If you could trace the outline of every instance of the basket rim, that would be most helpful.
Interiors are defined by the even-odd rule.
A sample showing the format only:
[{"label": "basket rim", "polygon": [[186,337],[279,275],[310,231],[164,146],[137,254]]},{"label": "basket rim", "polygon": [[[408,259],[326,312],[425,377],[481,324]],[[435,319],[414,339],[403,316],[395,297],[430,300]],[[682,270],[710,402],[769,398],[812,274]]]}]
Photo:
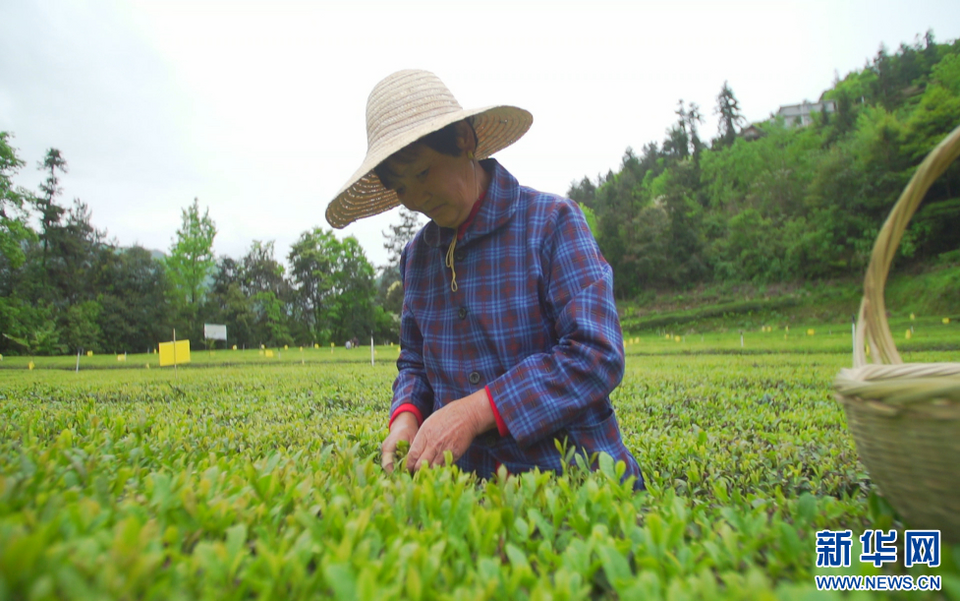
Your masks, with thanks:
[{"label": "basket rim", "polygon": [[883,293],[890,267],[907,225],[931,185],[960,155],[960,125],[941,141],[927,156],[920,165],[905,188],[880,231],[874,245],[864,279],[864,291],[857,320],[854,350],[854,367],[867,365],[865,348],[868,344],[874,364],[903,364],[894,342],[886,316],[885,302]]}]

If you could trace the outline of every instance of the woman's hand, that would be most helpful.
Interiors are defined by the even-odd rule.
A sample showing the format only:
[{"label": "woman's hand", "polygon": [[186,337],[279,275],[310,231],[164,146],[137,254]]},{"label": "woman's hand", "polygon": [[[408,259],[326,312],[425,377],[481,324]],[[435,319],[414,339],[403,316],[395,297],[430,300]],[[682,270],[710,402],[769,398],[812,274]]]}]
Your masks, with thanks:
[{"label": "woman's hand", "polygon": [[388,472],[392,472],[394,468],[395,458],[398,443],[402,440],[411,443],[417,435],[419,427],[417,418],[413,413],[406,411],[396,416],[391,426],[389,435],[384,441],[381,446],[381,464],[383,469]]},{"label": "woman's hand", "polygon": [[496,423],[486,391],[482,389],[472,394],[453,402],[434,412],[424,421],[417,432],[407,456],[407,465],[413,472],[428,464],[434,466],[443,464],[445,451],[450,451],[455,461],[463,455],[476,436],[494,427]]}]

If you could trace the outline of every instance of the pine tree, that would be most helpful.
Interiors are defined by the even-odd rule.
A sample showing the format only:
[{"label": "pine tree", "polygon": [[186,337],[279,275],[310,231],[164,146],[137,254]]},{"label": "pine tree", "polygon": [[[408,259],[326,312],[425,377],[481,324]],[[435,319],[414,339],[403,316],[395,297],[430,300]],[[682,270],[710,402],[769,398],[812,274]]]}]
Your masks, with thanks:
[{"label": "pine tree", "polygon": [[720,93],[717,98],[717,106],[713,113],[720,116],[718,127],[718,137],[715,141],[724,146],[730,147],[735,141],[738,133],[737,128],[742,126],[746,121],[740,111],[739,104],[734,94],[727,81],[725,81]]},{"label": "pine tree", "polygon": [[39,185],[43,196],[37,198],[37,206],[40,211],[42,248],[43,248],[41,265],[45,271],[52,230],[59,225],[66,209],[56,204],[56,197],[62,192],[56,172],[68,173],[66,160],[62,156],[60,151],[55,148],[49,148],[43,161],[38,164],[38,170],[48,170],[49,174],[44,182]]}]

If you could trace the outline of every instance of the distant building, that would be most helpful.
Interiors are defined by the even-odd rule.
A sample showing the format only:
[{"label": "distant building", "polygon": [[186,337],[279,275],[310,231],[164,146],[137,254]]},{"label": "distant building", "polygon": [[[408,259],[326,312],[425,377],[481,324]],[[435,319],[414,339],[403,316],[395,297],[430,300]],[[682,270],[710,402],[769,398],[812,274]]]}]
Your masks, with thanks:
[{"label": "distant building", "polygon": [[830,100],[813,103],[806,101],[800,104],[780,106],[776,116],[782,116],[787,127],[791,127],[795,125],[806,126],[814,122],[811,113],[815,112],[820,113],[824,112],[829,113],[835,113],[837,110],[836,101]]},{"label": "distant building", "polygon": [[766,134],[754,124],[751,124],[743,128],[742,128],[739,134],[740,137],[747,141],[752,141],[757,139]]}]

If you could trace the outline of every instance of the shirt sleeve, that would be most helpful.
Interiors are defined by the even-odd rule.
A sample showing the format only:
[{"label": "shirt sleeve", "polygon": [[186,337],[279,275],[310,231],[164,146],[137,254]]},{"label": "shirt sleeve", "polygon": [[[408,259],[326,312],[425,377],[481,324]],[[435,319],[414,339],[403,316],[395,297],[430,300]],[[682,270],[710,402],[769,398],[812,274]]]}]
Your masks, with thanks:
[{"label": "shirt sleeve", "polygon": [[[423,358],[423,338],[411,309],[405,299],[401,312],[400,344],[401,348],[397,363],[398,375],[393,384],[393,397],[390,410],[391,422],[403,405],[411,405],[418,410],[414,412],[421,424],[432,412],[434,394],[428,380]],[[400,268],[401,281],[404,282],[407,248],[401,253]],[[411,409],[407,406],[404,410]]]},{"label": "shirt sleeve", "polygon": [[550,351],[529,356],[488,385],[489,392],[507,429],[521,447],[526,447],[576,422],[582,411],[593,404],[607,402],[608,395],[621,381],[624,371],[624,352],[622,334],[614,300],[612,270],[603,258],[580,209],[570,201],[561,201],[558,209],[545,225],[540,259],[544,293],[541,308],[554,325],[557,342]]}]

